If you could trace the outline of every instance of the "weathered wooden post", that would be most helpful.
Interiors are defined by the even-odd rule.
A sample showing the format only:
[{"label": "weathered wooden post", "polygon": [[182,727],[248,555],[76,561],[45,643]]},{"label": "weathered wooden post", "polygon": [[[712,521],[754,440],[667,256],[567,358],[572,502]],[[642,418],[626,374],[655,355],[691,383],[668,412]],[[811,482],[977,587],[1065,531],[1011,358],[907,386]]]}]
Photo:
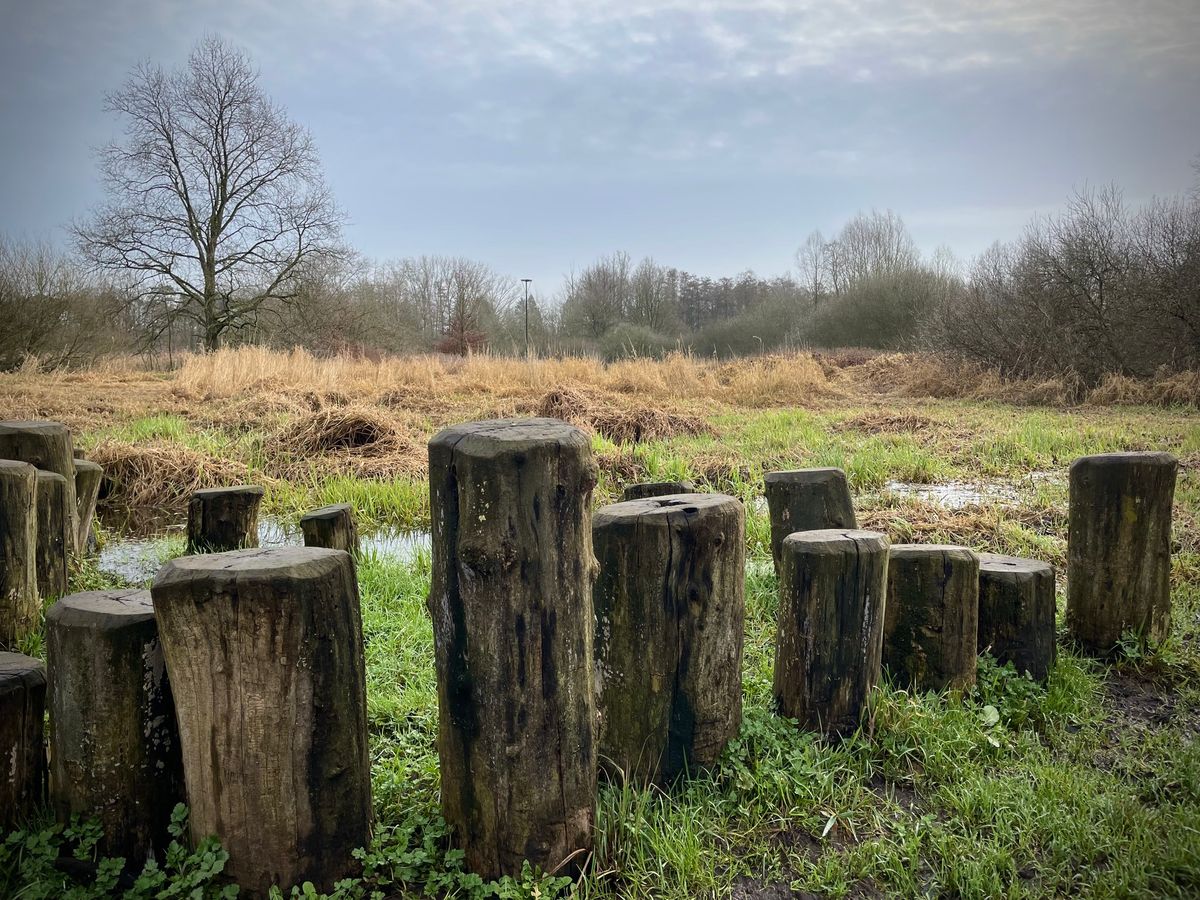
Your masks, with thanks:
[{"label": "weathered wooden post", "polygon": [[80,555],[93,551],[95,544],[95,540],[92,530],[92,524],[95,513],[103,475],[103,468],[95,463],[78,457],[75,461],[75,481],[78,529],[76,539],[76,546]]},{"label": "weathered wooden post", "polygon": [[780,572],[780,551],[783,540],[790,534],[801,531],[832,529],[858,529],[847,480],[844,471],[838,468],[811,468],[766,473],[764,480],[771,528],[771,546],[776,572]]},{"label": "weathered wooden post", "polygon": [[63,501],[63,517],[69,522],[71,538],[67,554],[72,557],[76,551],[75,542],[77,509],[75,491],[75,464],[72,439],[69,429],[62,423],[46,421],[19,421],[9,420],[0,422],[0,459],[18,460],[29,463],[38,469],[55,472],[63,476],[67,483]]},{"label": "weathered wooden post", "polygon": [[1055,579],[1053,567],[1040,561],[989,553],[980,553],[978,648],[980,653],[987,651],[1000,663],[1012,662],[1018,672],[1027,672],[1035,680],[1044,681],[1053,667],[1056,657],[1055,630]]},{"label": "weathered wooden post", "polygon": [[1103,656],[1113,653],[1125,632],[1135,633],[1140,641],[1160,642],[1167,636],[1170,624],[1170,539],[1172,508],[1178,461],[1166,452],[1123,452],[1081,457],[1072,464],[1069,475],[1068,596],[1066,618],[1069,635],[1087,651]]},{"label": "weathered wooden post", "polygon": [[226,871],[247,890],[262,896],[276,883],[285,890],[308,879],[325,892],[354,868],[353,850],[368,843],[372,815],[367,737],[364,656],[358,589],[352,559],[345,552],[318,548],[273,548],[179,557],[161,568],[151,589],[178,719],[192,835],[197,840],[215,833],[230,856]]},{"label": "weathered wooden post", "polygon": [[978,625],[979,559],[970,549],[958,546],[901,544],[890,547],[882,664],[901,685],[910,684],[920,691],[937,691],[969,688],[975,684]]},{"label": "weathered wooden post", "polygon": [[196,490],[189,499],[187,525],[187,552],[191,554],[220,552],[258,547],[258,513],[264,491],[259,485],[238,485],[236,486]]},{"label": "weathered wooden post", "polygon": [[51,765],[50,780],[51,799],[59,820],[65,822],[75,815],[97,818],[103,827],[102,847],[106,855],[122,856],[137,869],[152,851],[163,851],[169,842],[167,828],[174,805],[184,801],[183,776],[175,714],[150,595],[146,590],[81,592],[60,599],[47,614]]},{"label": "weathered wooden post", "polygon": [[694,484],[690,481],[682,480],[678,481],[671,481],[636,483],[628,485],[623,489],[623,501],[636,500],[668,495],[695,492]]},{"label": "weathered wooden post", "polygon": [[712,764],[741,725],[741,670],[745,609],[744,598],[745,514],[741,501],[727,495],[690,493],[621,502],[598,509],[592,520],[592,536],[600,571],[594,588],[596,697],[600,720],[600,763],[639,782],[669,783],[681,774]]},{"label": "weathered wooden post", "polygon": [[0,835],[19,825],[45,801],[46,763],[44,735],[46,681],[44,665],[36,659],[17,653],[0,651],[0,762]]},{"label": "weathered wooden post", "polygon": [[869,531],[834,529],[798,532],[785,538],[781,549],[780,598],[774,674],[774,694],[780,715],[798,720],[802,727],[842,737],[858,728],[868,696],[880,677],[889,551],[887,536]]},{"label": "weathered wooden post", "polygon": [[37,471],[35,467],[22,461],[0,459],[0,647],[12,647],[38,627],[41,606],[39,597],[36,560],[37,546]]},{"label": "weathered wooden post", "polygon": [[42,598],[46,600],[62,596],[66,592],[69,572],[69,549],[74,543],[72,518],[66,515],[67,480],[59,473],[42,470],[37,470],[37,533],[36,562],[38,590]]},{"label": "weathered wooden post", "polygon": [[561,420],[541,418],[472,422],[443,429],[429,444],[432,527],[432,581],[429,605],[434,627],[439,703],[439,746],[443,813],[466,853],[466,867],[486,878],[519,873],[525,858],[547,871],[579,868],[592,847],[596,783],[596,726],[592,648],[593,630],[592,583],[595,571],[589,510],[597,473],[587,434]]},{"label": "weathered wooden post", "polygon": [[356,557],[359,549],[357,531],[351,506],[344,503],[326,506],[305,514],[300,521],[305,546],[342,550]]}]

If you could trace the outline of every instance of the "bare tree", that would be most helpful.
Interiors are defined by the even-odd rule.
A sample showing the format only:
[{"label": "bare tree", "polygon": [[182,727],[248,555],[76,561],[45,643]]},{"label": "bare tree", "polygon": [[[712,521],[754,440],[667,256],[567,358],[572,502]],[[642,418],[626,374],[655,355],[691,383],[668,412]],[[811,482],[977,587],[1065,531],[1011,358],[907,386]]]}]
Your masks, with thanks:
[{"label": "bare tree", "polygon": [[314,256],[336,253],[341,216],[325,186],[312,138],[263,92],[248,56],[211,36],[198,44],[183,69],[169,73],[150,63],[139,65],[123,87],[107,97],[106,109],[123,117],[126,127],[125,140],[103,149],[99,159],[109,201],[74,230],[81,253],[101,270],[130,272],[139,297],[155,296],[158,327],[168,327],[180,316],[198,324],[205,349],[216,349],[226,332],[251,326],[274,303],[288,303],[296,297],[300,265]]}]

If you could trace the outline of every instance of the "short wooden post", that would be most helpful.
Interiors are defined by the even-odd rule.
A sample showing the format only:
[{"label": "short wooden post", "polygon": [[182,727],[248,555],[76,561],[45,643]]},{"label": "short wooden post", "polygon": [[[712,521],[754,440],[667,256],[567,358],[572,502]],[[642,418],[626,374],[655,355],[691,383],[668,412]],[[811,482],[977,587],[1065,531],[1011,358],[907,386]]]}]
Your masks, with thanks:
[{"label": "short wooden post", "polygon": [[17,653],[0,651],[0,762],[0,836],[20,825],[45,801],[46,761],[44,737],[46,679],[44,666],[36,659]]},{"label": "short wooden post", "polygon": [[486,878],[519,874],[525,858],[547,871],[571,871],[583,865],[592,846],[596,783],[596,727],[592,648],[593,629],[592,584],[595,571],[589,510],[597,473],[588,435],[563,421],[542,418],[473,422],[444,429],[428,444],[432,522],[432,581],[429,606],[433,622],[439,699],[439,746],[443,815],[454,828],[468,868]]},{"label": "short wooden post", "polygon": [[103,828],[102,849],[106,855],[121,856],[137,870],[152,851],[162,852],[169,842],[167,828],[174,805],[184,801],[183,776],[175,714],[150,594],[144,590],[81,592],[61,599],[48,611],[46,640],[49,680],[51,769],[50,778],[52,804],[60,821],[67,822],[74,815],[98,819]]},{"label": "short wooden post", "polygon": [[14,646],[38,627],[41,610],[38,588],[36,557],[37,549],[37,471],[35,467],[22,461],[0,459],[0,648]]},{"label": "short wooden post", "polygon": [[841,737],[857,729],[870,692],[880,675],[889,549],[886,535],[869,531],[836,529],[798,532],[785,537],[781,550],[780,598],[774,674],[774,694],[780,715],[797,719],[802,727]]},{"label": "short wooden post", "polygon": [[848,484],[844,471],[838,468],[811,468],[766,473],[764,480],[771,528],[771,546],[776,572],[780,572],[780,552],[783,540],[790,534],[802,531],[832,529],[858,529]]},{"label": "short wooden post", "polygon": [[67,489],[66,479],[60,474],[43,470],[37,470],[37,537],[36,560],[38,591],[44,600],[59,597],[66,593],[69,573],[69,549],[74,543],[72,517],[65,516]]},{"label": "short wooden post", "polygon": [[368,843],[372,816],[361,615],[353,563],[346,552],[317,548],[253,549],[176,558],[160,570],[151,589],[176,707],[193,838],[216,834],[230,855],[226,871],[253,895],[264,895],[274,883],[285,891],[307,880],[325,892],[354,869],[353,850]]},{"label": "short wooden post", "polygon": [[942,691],[948,689],[967,689],[975,684],[978,625],[979,559],[973,551],[960,546],[903,544],[891,546],[888,567],[888,587],[884,628],[883,665],[900,685],[911,685],[921,691]]},{"label": "short wooden post", "polygon": [[78,528],[76,539],[76,546],[81,555],[93,550],[95,546],[95,538],[92,531],[92,523],[94,518],[103,475],[102,467],[91,461],[77,458],[75,462],[75,480]]},{"label": "short wooden post", "polygon": [[669,783],[681,774],[713,764],[741,724],[741,666],[744,629],[745,512],[741,501],[727,495],[691,493],[626,501],[598,509],[592,520],[592,535],[599,571],[593,594],[596,624],[595,657],[601,765],[640,782]]},{"label": "short wooden post", "polygon": [[685,493],[693,493],[695,489],[693,482],[680,480],[681,481],[669,481],[638,483],[627,485],[623,492],[623,500],[627,501]]},{"label": "short wooden post", "polygon": [[1039,561],[982,552],[980,559],[978,649],[980,653],[987,651],[1001,664],[1012,662],[1017,672],[1027,673],[1036,680],[1045,681],[1056,660],[1055,625],[1055,579],[1053,566]]},{"label": "short wooden post", "polygon": [[187,552],[191,554],[220,552],[258,547],[258,513],[264,491],[259,485],[239,485],[229,487],[202,489],[194,492],[189,501],[187,527]]},{"label": "short wooden post", "polygon": [[351,506],[347,504],[334,504],[317,509],[304,515],[300,521],[305,546],[342,550],[356,556],[359,549],[357,530]]},{"label": "short wooden post", "polygon": [[12,459],[29,463],[38,469],[55,472],[63,476],[67,483],[63,499],[63,517],[70,525],[70,541],[67,554],[72,557],[76,552],[75,542],[77,509],[75,491],[75,464],[72,439],[69,429],[62,423],[46,421],[10,421],[0,421],[0,459]]},{"label": "short wooden post", "polygon": [[1160,642],[1168,635],[1170,624],[1170,540],[1172,508],[1178,462],[1171,454],[1160,452],[1124,452],[1081,457],[1072,464],[1069,475],[1068,595],[1066,621],[1071,638],[1087,651],[1102,656],[1111,655],[1126,632],[1135,634],[1140,641]]}]

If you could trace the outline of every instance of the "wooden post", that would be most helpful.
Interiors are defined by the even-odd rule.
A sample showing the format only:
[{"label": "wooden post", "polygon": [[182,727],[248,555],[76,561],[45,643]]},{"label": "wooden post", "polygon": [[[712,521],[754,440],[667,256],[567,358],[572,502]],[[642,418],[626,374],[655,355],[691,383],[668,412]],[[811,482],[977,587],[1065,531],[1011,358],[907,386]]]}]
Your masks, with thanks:
[{"label": "wooden post", "polygon": [[806,531],[786,536],[781,549],[780,599],[774,674],[774,694],[780,715],[797,719],[802,727],[841,737],[857,729],[870,692],[880,675],[889,550],[887,536],[869,531],[837,529]]},{"label": "wooden post", "polygon": [[1055,577],[1053,567],[1044,562],[990,553],[980,553],[978,652],[988,651],[1000,664],[1012,662],[1017,672],[1026,672],[1038,682],[1046,679],[1056,660],[1055,625]]},{"label": "wooden post", "polygon": [[547,871],[571,871],[583,865],[592,846],[596,783],[596,728],[592,648],[593,629],[592,584],[596,566],[592,551],[590,508],[596,473],[589,436],[564,422],[545,418],[473,422],[444,429],[428,444],[432,522],[432,580],[429,607],[433,621],[439,698],[439,746],[443,816],[454,828],[468,868],[486,878],[519,874],[525,858]]},{"label": "wooden post", "polygon": [[1170,539],[1172,507],[1178,462],[1171,454],[1158,452],[1125,452],[1081,457],[1072,464],[1069,475],[1068,595],[1066,621],[1070,636],[1087,651],[1104,657],[1114,652],[1125,632],[1135,633],[1140,641],[1160,642],[1168,635],[1170,624]]},{"label": "wooden post", "polygon": [[15,647],[18,642],[37,629],[41,610],[38,588],[36,559],[37,537],[37,471],[34,466],[20,461],[0,459],[0,647]]},{"label": "wooden post", "polygon": [[265,895],[273,883],[284,890],[308,880],[325,892],[354,869],[353,850],[369,843],[371,804],[362,626],[353,562],[346,552],[317,548],[266,549],[253,549],[176,558],[160,569],[151,589],[178,719],[192,834],[196,841],[215,833],[231,856],[225,871],[255,896]]},{"label": "wooden post", "polygon": [[102,467],[91,461],[77,458],[75,462],[75,481],[78,529],[76,537],[76,546],[80,555],[90,552],[95,548],[95,538],[92,531],[92,523],[94,518],[103,475]]},{"label": "wooden post", "polygon": [[44,601],[66,594],[69,572],[69,549],[74,543],[72,519],[65,515],[67,490],[66,479],[60,474],[43,470],[37,470],[37,537],[36,560],[38,591]]},{"label": "wooden post", "polygon": [[676,494],[691,493],[695,492],[694,484],[690,481],[664,481],[629,484],[625,487],[623,493],[623,500],[628,501]]},{"label": "wooden post", "polygon": [[769,472],[765,475],[765,494],[769,511],[771,531],[771,546],[776,572],[780,572],[780,552],[783,540],[790,534],[801,531],[833,529],[857,529],[857,523],[845,473],[840,468],[812,468],[796,470]]},{"label": "wooden post", "polygon": [[883,664],[900,685],[911,685],[920,691],[942,691],[948,689],[967,689],[975,684],[978,625],[979,559],[973,551],[961,546],[904,544],[891,546],[888,568],[888,588],[884,629]]},{"label": "wooden post", "polygon": [[600,718],[599,752],[602,764],[637,781],[667,784],[683,773],[713,764],[740,726],[742,701],[741,668],[744,627],[745,512],[741,501],[727,495],[690,493],[621,502],[598,510],[592,519],[592,536],[600,571],[594,588],[596,697]]},{"label": "wooden post", "polygon": [[12,459],[29,463],[38,469],[55,472],[63,476],[67,483],[63,499],[63,517],[69,524],[71,537],[68,546],[68,556],[73,556],[76,552],[75,542],[77,510],[75,492],[75,464],[72,438],[69,430],[63,423],[44,421],[9,421],[0,422],[0,459]]},{"label": "wooden post", "polygon": [[167,828],[174,805],[184,801],[183,776],[175,714],[150,593],[142,589],[75,593],[60,600],[48,611],[46,641],[49,677],[51,772],[51,799],[59,821],[68,822],[73,815],[97,818],[103,827],[102,849],[105,855],[124,857],[131,867],[139,870],[150,852],[164,850],[169,842]]},{"label": "wooden post", "polygon": [[259,485],[239,485],[230,487],[203,489],[194,492],[189,501],[187,528],[187,552],[191,554],[220,552],[258,547],[258,513],[264,490]]},{"label": "wooden post", "polygon": [[46,764],[44,738],[46,678],[44,666],[37,660],[18,653],[0,651],[0,762],[0,836],[19,826],[36,811],[45,800]]},{"label": "wooden post", "polygon": [[300,523],[305,546],[342,550],[356,557],[359,549],[357,531],[351,506],[347,504],[334,504],[309,512],[301,518]]}]

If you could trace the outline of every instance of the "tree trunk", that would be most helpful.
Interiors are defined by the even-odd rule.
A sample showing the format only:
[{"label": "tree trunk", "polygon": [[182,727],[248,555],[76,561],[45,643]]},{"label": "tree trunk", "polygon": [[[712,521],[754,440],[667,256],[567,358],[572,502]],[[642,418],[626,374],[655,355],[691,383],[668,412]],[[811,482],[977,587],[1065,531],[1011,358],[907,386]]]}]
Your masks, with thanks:
[{"label": "tree trunk", "polygon": [[780,573],[780,552],[783,540],[791,533],[812,530],[839,529],[852,530],[858,528],[845,472],[837,468],[812,468],[788,471],[768,472],[765,476],[765,494],[768,505],[771,529],[771,550],[776,572]]},{"label": "tree trunk", "polygon": [[286,892],[307,879],[325,892],[355,868],[351,851],[369,843],[371,818],[370,761],[368,756],[363,641],[358,591],[351,559],[345,552],[316,548],[286,548],[179,557],[162,567],[151,589],[176,707],[194,840],[216,833],[230,856],[226,871],[253,895],[263,896],[276,883]]},{"label": "tree trunk", "polygon": [[0,422],[0,459],[18,460],[29,463],[36,468],[61,474],[67,481],[63,516],[70,526],[70,542],[68,546],[68,556],[73,556],[76,552],[75,542],[77,510],[75,491],[75,463],[72,438],[69,429],[61,423],[45,421],[10,421]]},{"label": "tree trunk", "polygon": [[39,597],[36,560],[37,552],[37,471],[34,466],[20,461],[0,459],[0,647],[12,647],[38,628],[41,606]]},{"label": "tree trunk", "polygon": [[0,651],[0,760],[4,761],[0,769],[0,835],[5,835],[34,815],[45,799],[46,779],[46,759],[44,741],[46,678],[44,665],[36,659],[17,653]]},{"label": "tree trunk", "polygon": [[781,549],[780,600],[774,674],[774,694],[780,715],[798,720],[801,727],[841,737],[858,729],[869,694],[880,677],[889,551],[888,538],[876,532],[853,530],[812,530],[786,536]]},{"label": "tree trunk", "polygon": [[228,487],[197,490],[189,499],[187,529],[187,554],[212,553],[258,547],[258,512],[264,492],[262,487],[257,485],[240,485]]},{"label": "tree trunk", "polygon": [[103,475],[103,468],[93,462],[77,458],[75,462],[75,480],[78,528],[75,547],[80,555],[94,551],[95,546],[95,536],[91,530]]},{"label": "tree trunk", "polygon": [[892,546],[890,550],[882,662],[900,686],[911,685],[920,691],[965,690],[975,684],[978,628],[979,564],[978,556],[968,548],[958,546],[905,544]]},{"label": "tree trunk", "polygon": [[64,597],[48,611],[46,641],[49,675],[51,770],[51,797],[59,821],[68,822],[73,815],[97,818],[104,829],[101,847],[106,856],[124,856],[131,869],[140,870],[148,854],[155,851],[159,859],[169,842],[167,830],[174,805],[184,801],[183,774],[173,700],[159,640],[154,608],[148,590],[82,592]]},{"label": "tree trunk", "polygon": [[1043,562],[995,554],[980,553],[979,613],[978,648],[980,653],[987,651],[1001,664],[1012,662],[1017,672],[1026,672],[1037,681],[1045,681],[1056,660],[1055,625],[1055,579],[1053,567]]},{"label": "tree trunk", "polygon": [[1170,540],[1172,507],[1178,462],[1171,454],[1151,452],[1105,453],[1078,459],[1070,467],[1067,628],[1072,638],[1087,651],[1104,657],[1114,652],[1125,632],[1134,633],[1140,641],[1162,642],[1170,628]]},{"label": "tree trunk", "polygon": [[429,605],[434,627],[439,703],[439,746],[443,813],[465,851],[467,868],[486,878],[520,874],[525,858],[548,871],[578,869],[592,847],[596,783],[595,713],[592,652],[594,563],[589,512],[597,473],[588,436],[555,418],[469,422],[443,430],[429,444],[433,555]]},{"label": "tree trunk", "polygon": [[356,557],[359,549],[357,531],[351,506],[347,504],[334,504],[308,513],[301,518],[300,523],[305,546],[342,550]]},{"label": "tree trunk", "polygon": [[690,481],[663,481],[632,484],[625,486],[623,493],[623,501],[629,501],[678,494],[691,493],[695,492],[694,484]]},{"label": "tree trunk", "polygon": [[68,548],[73,544],[72,520],[65,516],[67,489],[66,479],[60,474],[43,470],[37,470],[37,535],[36,562],[38,591],[44,601],[66,594],[69,570]]},{"label": "tree trunk", "polygon": [[691,493],[623,502],[601,508],[592,519],[592,535],[600,571],[594,588],[596,697],[600,720],[599,754],[605,763],[638,782],[668,783],[680,775],[712,764],[741,725],[741,667],[744,627],[745,512],[741,501],[725,495]]}]

